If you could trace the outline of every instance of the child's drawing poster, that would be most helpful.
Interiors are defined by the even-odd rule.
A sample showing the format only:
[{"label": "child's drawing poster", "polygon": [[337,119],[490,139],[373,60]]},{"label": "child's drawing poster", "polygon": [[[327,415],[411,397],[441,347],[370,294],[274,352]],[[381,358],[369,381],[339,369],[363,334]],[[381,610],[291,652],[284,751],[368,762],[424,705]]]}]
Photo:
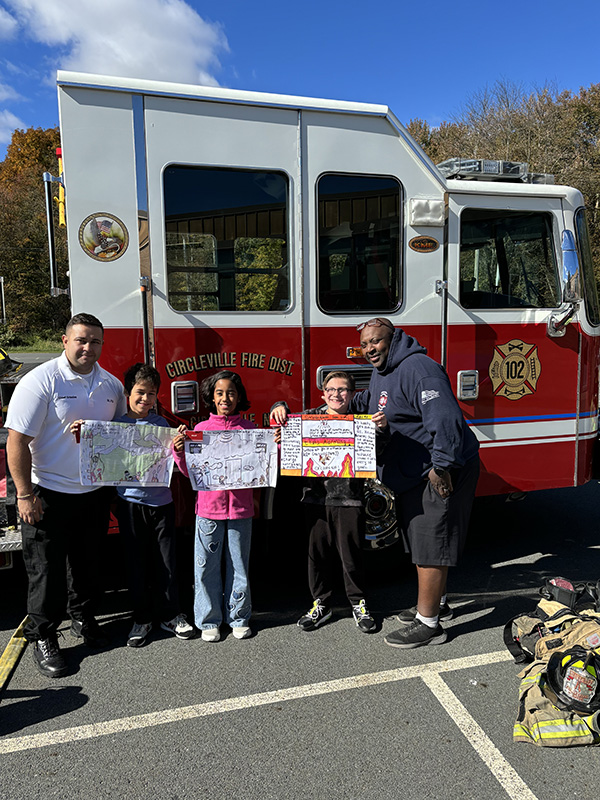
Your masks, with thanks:
[{"label": "child's drawing poster", "polygon": [[286,476],[368,478],[376,478],[375,426],[370,415],[342,415],[290,415],[285,426],[281,427],[281,474]]},{"label": "child's drawing poster", "polygon": [[188,432],[185,444],[185,458],[190,480],[194,489],[200,491],[229,490],[259,488],[276,485],[278,471],[277,466],[277,446],[274,440],[274,431],[266,429],[252,429],[250,430],[209,430]]},{"label": "child's drawing poster", "polygon": [[85,420],[81,426],[80,443],[80,480],[83,485],[108,486],[136,485],[140,486],[161,487],[169,486],[174,464],[171,446],[176,430],[166,427],[91,420]]}]

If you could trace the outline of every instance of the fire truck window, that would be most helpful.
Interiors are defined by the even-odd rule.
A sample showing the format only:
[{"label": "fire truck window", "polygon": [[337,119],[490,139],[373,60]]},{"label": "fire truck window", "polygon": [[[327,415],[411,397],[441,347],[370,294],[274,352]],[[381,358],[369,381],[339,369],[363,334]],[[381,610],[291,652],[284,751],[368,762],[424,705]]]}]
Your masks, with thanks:
[{"label": "fire truck window", "polygon": [[600,325],[600,311],[598,297],[598,276],[595,274],[588,228],[584,209],[579,209],[575,216],[575,224],[583,274],[584,296],[587,318],[591,325]]},{"label": "fire truck window", "polygon": [[356,175],[329,174],[321,177],[318,186],[319,255],[318,264],[318,299],[321,309],[327,312],[387,312],[397,309],[400,303],[400,221],[399,217],[401,186],[397,179]]},{"label": "fire truck window", "polygon": [[499,210],[466,209],[461,216],[460,283],[460,301],[464,308],[483,309],[496,309],[522,307],[543,308],[554,308],[561,304],[557,265],[552,232],[552,217],[549,213]]},{"label": "fire truck window", "polygon": [[176,311],[285,311],[290,304],[287,240],[288,220],[287,211],[288,177],[278,172],[176,166],[167,167],[164,178],[165,225],[168,301]]}]

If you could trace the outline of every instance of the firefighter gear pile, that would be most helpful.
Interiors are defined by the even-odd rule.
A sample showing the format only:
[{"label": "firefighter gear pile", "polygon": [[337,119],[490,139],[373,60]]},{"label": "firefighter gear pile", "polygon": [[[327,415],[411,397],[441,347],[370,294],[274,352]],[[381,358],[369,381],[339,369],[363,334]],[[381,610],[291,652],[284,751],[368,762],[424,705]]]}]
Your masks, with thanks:
[{"label": "firefighter gear pile", "polygon": [[540,592],[542,598],[533,613],[517,616],[507,623],[504,634],[505,643],[518,664],[532,660],[520,673],[519,712],[513,731],[514,741],[531,742],[542,747],[563,747],[582,745],[600,744],[600,597],[597,591],[598,584],[584,584],[585,590],[572,589],[577,597],[559,594],[567,604],[546,597],[559,593],[547,589],[548,583]]}]

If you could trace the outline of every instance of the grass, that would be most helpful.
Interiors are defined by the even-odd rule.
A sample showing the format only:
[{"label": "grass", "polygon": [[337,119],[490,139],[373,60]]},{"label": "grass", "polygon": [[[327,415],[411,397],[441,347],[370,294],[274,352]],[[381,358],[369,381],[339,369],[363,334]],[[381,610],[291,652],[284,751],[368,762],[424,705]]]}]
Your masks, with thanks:
[{"label": "grass", "polygon": [[55,338],[50,338],[32,335],[26,338],[26,340],[22,340],[20,344],[0,345],[10,354],[11,352],[15,353],[30,352],[59,353],[63,350],[62,343],[59,335]]}]

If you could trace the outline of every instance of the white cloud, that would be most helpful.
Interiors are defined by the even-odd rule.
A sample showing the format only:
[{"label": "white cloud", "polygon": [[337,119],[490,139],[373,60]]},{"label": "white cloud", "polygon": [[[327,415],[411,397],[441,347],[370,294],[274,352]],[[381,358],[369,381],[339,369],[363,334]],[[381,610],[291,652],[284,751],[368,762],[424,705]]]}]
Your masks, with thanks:
[{"label": "white cloud", "polygon": [[7,100],[17,100],[21,97],[13,88],[5,84],[0,83],[0,102]]},{"label": "white cloud", "polygon": [[207,22],[184,0],[65,0],[56,3],[44,0],[5,0],[30,39],[63,50],[54,60],[57,67],[76,71],[209,85],[219,85],[214,73],[220,69],[218,53],[228,51],[227,41],[220,26]]},{"label": "white cloud", "polygon": [[11,141],[13,132],[17,128],[26,129],[28,126],[21,120],[9,111],[3,109],[0,113],[0,144],[7,144]]},{"label": "white cloud", "polygon": [[4,8],[0,7],[0,39],[10,39],[14,37],[18,28],[18,24],[15,18],[10,15]]}]

